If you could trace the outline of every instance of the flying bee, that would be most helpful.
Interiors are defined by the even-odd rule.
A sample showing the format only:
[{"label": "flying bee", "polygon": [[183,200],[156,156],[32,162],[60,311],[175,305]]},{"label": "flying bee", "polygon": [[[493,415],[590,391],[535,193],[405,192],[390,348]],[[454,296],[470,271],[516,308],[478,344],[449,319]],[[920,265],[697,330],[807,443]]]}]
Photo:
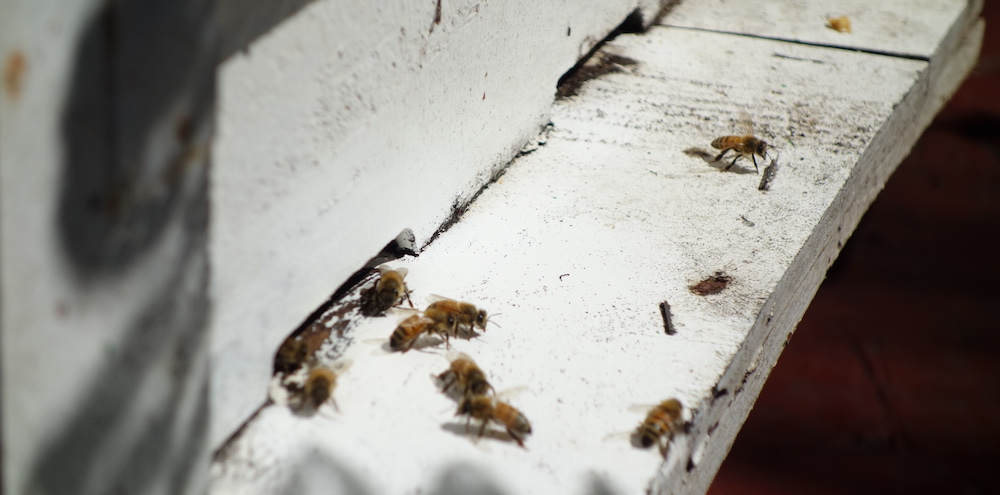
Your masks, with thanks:
[{"label": "flying bee", "polygon": [[741,111],[739,115],[739,126],[744,135],[735,135],[723,136],[713,140],[711,144],[714,148],[722,150],[715,158],[714,161],[719,162],[729,151],[733,151],[737,154],[732,161],[724,170],[729,170],[740,157],[749,157],[754,161],[755,169],[759,174],[759,169],[756,160],[756,156],[761,156],[764,160],[767,156],[767,150],[771,147],[766,142],[758,138],[753,135],[753,126],[751,117],[745,112]]},{"label": "flying bee", "polygon": [[400,350],[404,353],[411,349],[418,339],[425,333],[443,335],[445,339],[446,346],[450,348],[448,341],[449,336],[456,331],[457,323],[453,315],[437,314],[440,313],[432,310],[430,314],[426,313],[413,315],[402,321],[396,328],[390,338],[390,349],[394,351]]},{"label": "flying bee", "polygon": [[458,387],[463,397],[485,396],[489,390],[495,394],[495,390],[487,380],[485,374],[469,356],[463,353],[453,351],[447,356],[450,363],[450,368],[436,377],[443,382],[442,391],[446,391],[454,385]]},{"label": "flying bee", "polygon": [[481,395],[463,398],[455,415],[467,415],[466,431],[468,432],[470,422],[474,418],[482,421],[478,437],[482,437],[488,422],[491,420],[503,426],[512,439],[516,441],[520,447],[524,447],[523,438],[532,432],[530,424],[523,414],[512,406],[493,397]]},{"label": "flying bee", "polygon": [[679,427],[682,420],[682,404],[676,399],[672,398],[664,401],[650,411],[645,419],[635,432],[638,437],[643,448],[650,448],[655,442],[659,447],[660,452],[665,458],[671,435]]},{"label": "flying bee", "polygon": [[363,315],[370,316],[380,315],[390,308],[399,304],[405,298],[412,309],[413,306],[409,296],[409,291],[405,283],[404,279],[408,272],[406,268],[391,269],[383,265],[378,267],[380,276],[373,287],[363,290],[361,294],[361,310]]},{"label": "flying bee", "polygon": [[451,315],[455,318],[459,326],[464,326],[468,328],[470,335],[474,328],[478,328],[485,331],[486,325],[489,320],[486,310],[478,308],[471,303],[458,301],[441,296],[432,296],[434,300],[427,308],[428,311],[434,310],[439,311],[444,314]]}]

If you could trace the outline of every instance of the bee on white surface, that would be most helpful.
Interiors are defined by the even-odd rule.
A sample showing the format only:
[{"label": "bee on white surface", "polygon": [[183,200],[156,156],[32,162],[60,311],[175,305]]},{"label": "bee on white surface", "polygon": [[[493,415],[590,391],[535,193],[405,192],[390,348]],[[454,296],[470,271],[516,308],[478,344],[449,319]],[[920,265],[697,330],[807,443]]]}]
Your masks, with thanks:
[{"label": "bee on white surface", "polygon": [[655,443],[659,448],[661,455],[666,457],[668,446],[673,434],[681,427],[683,422],[682,415],[683,407],[677,399],[672,398],[664,401],[649,411],[645,419],[635,431],[642,448],[649,448]]},{"label": "bee on white surface", "polygon": [[409,291],[403,279],[409,271],[405,268],[392,269],[383,265],[378,267],[380,275],[374,286],[363,290],[361,294],[361,312],[366,316],[374,316],[383,314],[387,310],[402,303],[404,297],[412,308],[413,306],[409,296]]},{"label": "bee on white surface", "polygon": [[452,351],[446,356],[450,362],[450,368],[436,377],[442,384],[442,393],[454,386],[458,389],[462,397],[483,396],[492,391],[495,396],[495,390],[487,380],[485,374],[473,360],[466,354],[460,352]]},{"label": "bee on white surface", "polygon": [[431,311],[439,315],[450,315],[455,318],[459,327],[464,327],[468,330],[470,335],[475,328],[485,331],[489,318],[486,310],[478,308],[473,304],[466,302],[462,302],[441,296],[433,295],[431,297],[432,301],[425,312]]},{"label": "bee on white surface", "polygon": [[310,372],[303,389],[304,400],[313,408],[317,409],[329,400],[335,409],[339,410],[333,397],[333,393],[336,387],[337,381],[337,374],[329,368],[320,366],[312,369]]},{"label": "bee on white surface", "polygon": [[404,353],[410,350],[421,336],[425,334],[435,334],[444,336],[446,348],[450,348],[448,341],[449,337],[457,332],[457,322],[454,316],[429,309],[422,314],[412,315],[401,322],[390,336],[389,344],[392,351],[400,351]]},{"label": "bee on white surface", "polygon": [[276,352],[274,364],[274,371],[287,374],[296,370],[302,366],[307,360],[309,353],[308,345],[298,336],[291,335],[285,340]]},{"label": "bee on white surface", "polygon": [[714,148],[722,150],[713,161],[719,162],[730,151],[735,151],[735,156],[730,164],[723,170],[729,170],[740,157],[749,157],[754,161],[755,169],[759,172],[756,156],[760,156],[764,160],[767,156],[767,150],[771,147],[765,141],[754,136],[752,118],[742,110],[739,115],[739,124],[742,135],[728,135],[717,138],[710,143]]},{"label": "bee on white surface", "polygon": [[474,418],[482,422],[479,432],[477,437],[483,437],[488,422],[492,421],[502,425],[510,436],[519,446],[524,447],[524,438],[532,432],[531,426],[528,420],[519,410],[495,397],[482,395],[463,398],[455,415],[467,415],[466,429],[468,433],[470,421]]},{"label": "bee on white surface", "polygon": [[[271,398],[277,403],[286,404],[298,413],[311,414],[317,412],[325,403],[330,403],[336,411],[340,410],[334,398],[334,394],[339,378],[350,367],[351,362],[347,360],[327,365],[314,362],[309,366],[287,376],[280,382],[272,386]],[[275,390],[283,392],[278,394]]]}]

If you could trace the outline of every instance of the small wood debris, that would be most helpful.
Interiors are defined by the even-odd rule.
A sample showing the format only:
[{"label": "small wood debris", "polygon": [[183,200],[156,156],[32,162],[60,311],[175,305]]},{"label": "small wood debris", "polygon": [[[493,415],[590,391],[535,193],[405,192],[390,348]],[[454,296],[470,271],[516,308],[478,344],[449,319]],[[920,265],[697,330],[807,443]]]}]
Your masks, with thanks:
[{"label": "small wood debris", "polygon": [[827,19],[826,27],[837,31],[841,33],[851,33],[852,31],[850,18],[846,16],[842,16],[833,18],[833,17]]},{"label": "small wood debris", "polygon": [[732,278],[721,271],[717,271],[715,274],[689,287],[692,293],[703,296],[719,293],[727,287]]}]

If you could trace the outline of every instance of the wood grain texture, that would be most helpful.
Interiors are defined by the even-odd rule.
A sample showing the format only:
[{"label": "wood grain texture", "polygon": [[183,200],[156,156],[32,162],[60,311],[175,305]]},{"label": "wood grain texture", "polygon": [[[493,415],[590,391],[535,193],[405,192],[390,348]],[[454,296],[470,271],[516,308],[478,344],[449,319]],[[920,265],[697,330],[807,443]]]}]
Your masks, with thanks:
[{"label": "wood grain texture", "polygon": [[310,2],[219,67],[218,132],[213,146],[211,247],[213,276],[213,445],[218,446],[257,406],[270,369],[266,361],[287,333],[404,228],[412,231],[419,249],[521,150],[548,120],[558,78],[635,11],[649,23],[659,9],[659,0],[596,0],[538,5],[534,2],[432,1],[418,2]]},{"label": "wood grain texture", "polygon": [[[466,485],[510,493],[698,493],[705,492],[784,345],[845,240],[896,165],[973,64],[983,31],[973,12],[966,23],[947,24],[938,31],[941,44],[925,61],[768,39],[671,27],[671,16],[646,34],[621,36],[601,49],[609,60],[634,60],[583,84],[574,96],[557,101],[552,111],[552,128],[543,146],[520,158],[468,208],[463,217],[417,258],[400,261],[416,301],[430,292],[467,300],[496,313],[499,326],[468,342],[452,340],[453,346],[475,358],[498,389],[523,386],[528,389],[511,402],[533,422],[523,450],[498,433],[475,442],[464,436],[464,423],[451,418],[455,406],[435,389],[429,377],[448,367],[440,350],[387,355],[380,350],[399,318],[355,321],[347,337],[354,343],[334,349],[326,358],[353,361],[336,394],[341,413],[301,421],[281,406],[267,406],[213,468],[218,493],[266,493],[305,482],[300,441],[336,466],[322,475],[378,493],[447,492],[458,477]],[[759,191],[752,163],[740,162],[728,173],[696,151],[735,129],[740,108],[754,116],[757,135],[776,146],[781,167],[767,192]],[[676,396],[686,407],[690,428],[674,437],[667,458],[631,446],[627,435],[645,416],[628,408]],[[688,288],[720,272],[729,279],[717,293],[698,295]],[[664,334],[660,302],[668,301],[675,335]]]},{"label": "wood grain texture", "polygon": [[[968,26],[981,10],[982,0],[894,0],[875,2],[863,0],[845,0],[833,2],[819,0],[797,1],[790,0],[766,2],[754,1],[737,2],[721,0],[703,0],[683,2],[659,23],[665,25],[770,38],[810,44],[873,52],[929,60],[952,33],[952,26]],[[852,32],[839,32],[827,26],[829,18],[845,16],[850,20]]]}]

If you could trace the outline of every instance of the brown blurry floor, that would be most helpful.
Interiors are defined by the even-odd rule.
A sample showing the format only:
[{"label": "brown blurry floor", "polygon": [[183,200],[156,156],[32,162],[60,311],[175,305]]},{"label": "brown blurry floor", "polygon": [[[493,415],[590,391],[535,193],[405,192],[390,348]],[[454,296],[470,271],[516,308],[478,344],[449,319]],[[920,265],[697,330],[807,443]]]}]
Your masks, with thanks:
[{"label": "brown blurry floor", "polygon": [[988,24],[978,66],[899,167],[866,215],[827,277],[766,384],[761,395],[708,493],[712,495],[912,493],[957,494],[1000,493],[1000,216],[1000,1],[986,1],[983,14]]}]

